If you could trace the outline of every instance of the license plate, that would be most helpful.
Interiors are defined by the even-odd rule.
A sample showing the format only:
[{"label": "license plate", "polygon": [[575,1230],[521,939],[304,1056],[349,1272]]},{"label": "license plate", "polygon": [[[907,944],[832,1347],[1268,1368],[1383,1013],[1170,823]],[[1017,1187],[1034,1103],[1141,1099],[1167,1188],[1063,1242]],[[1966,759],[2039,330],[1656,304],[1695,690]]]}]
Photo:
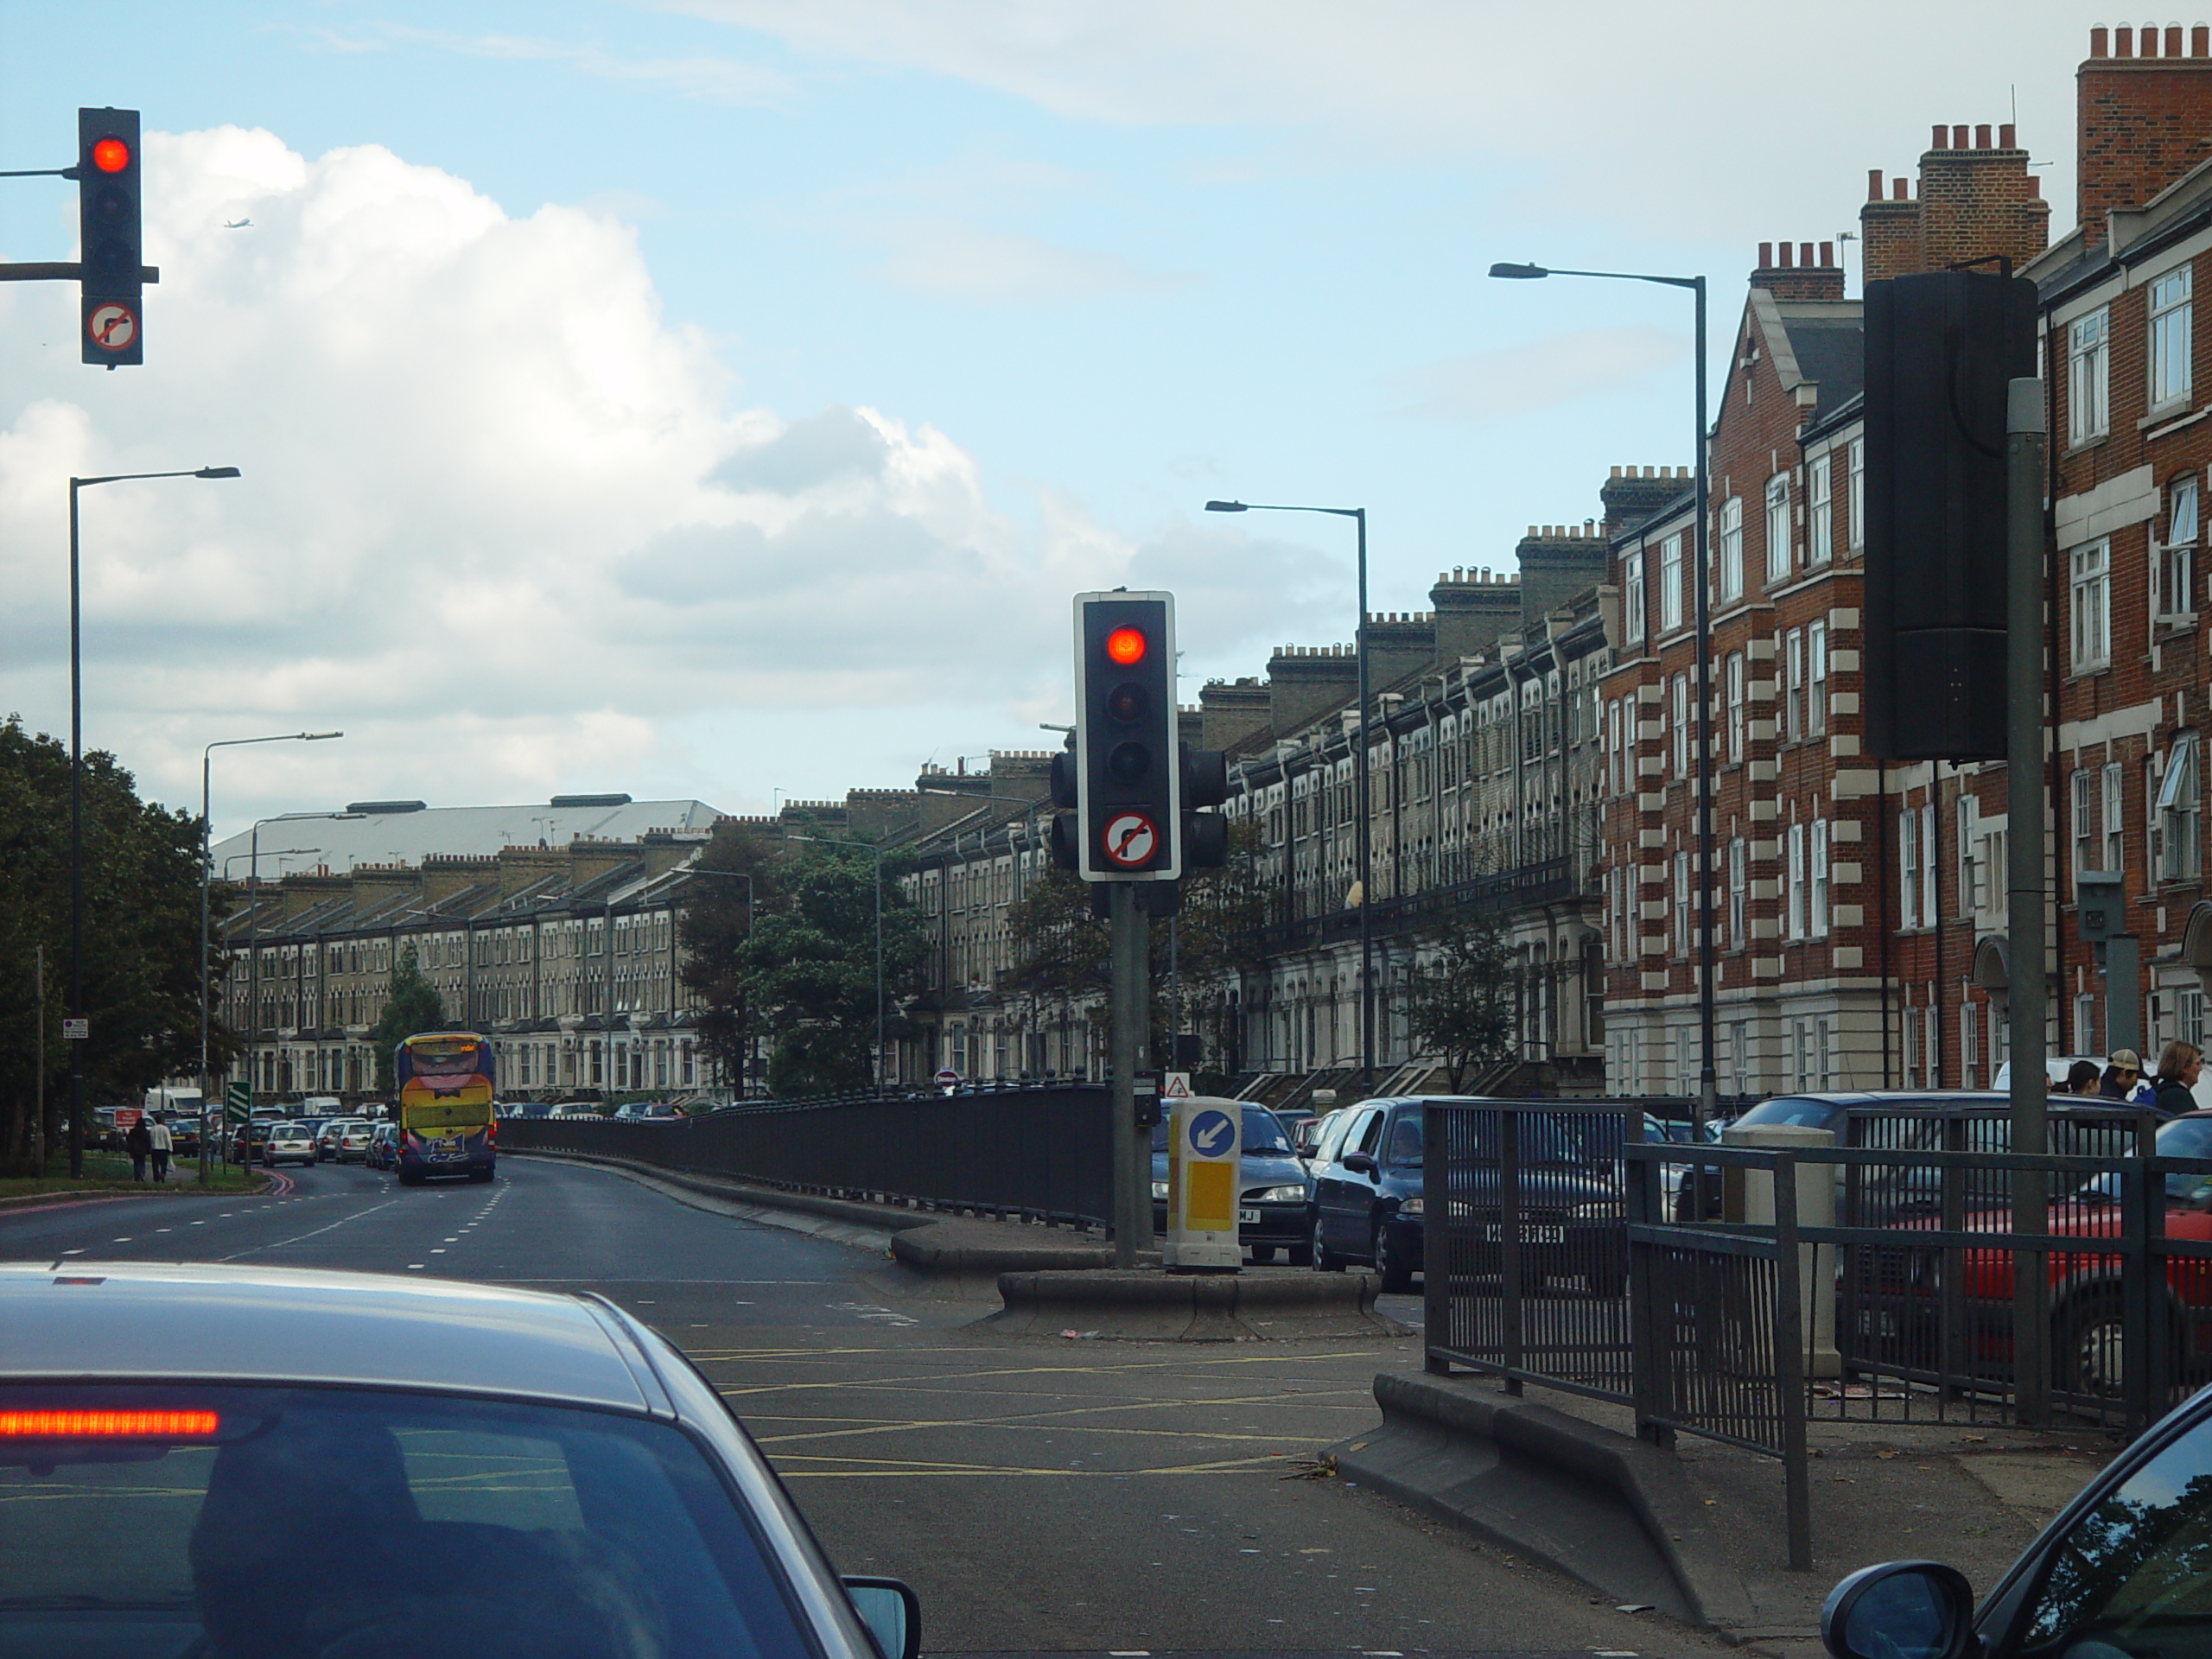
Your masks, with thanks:
[{"label": "license plate", "polygon": [[[1517,1231],[1518,1239],[1524,1243],[1549,1244],[1564,1244],[1566,1230],[1563,1224],[1522,1225]],[[1496,1243],[1502,1242],[1502,1229],[1500,1224],[1491,1224],[1484,1230],[1485,1242]]]},{"label": "license plate", "polygon": [[1262,1212],[1255,1208],[1240,1208],[1238,1214],[1239,1224],[1258,1224],[1262,1219]]}]

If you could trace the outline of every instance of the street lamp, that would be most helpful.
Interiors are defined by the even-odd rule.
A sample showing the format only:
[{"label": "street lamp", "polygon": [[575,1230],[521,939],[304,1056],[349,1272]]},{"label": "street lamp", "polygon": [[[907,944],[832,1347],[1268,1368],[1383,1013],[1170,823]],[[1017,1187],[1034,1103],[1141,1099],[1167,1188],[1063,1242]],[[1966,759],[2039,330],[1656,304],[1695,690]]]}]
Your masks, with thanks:
[{"label": "street lamp", "polygon": [[1707,448],[1707,282],[1705,277],[1578,270],[1554,270],[1532,264],[1497,263],[1489,269],[1491,278],[1529,281],[1557,276],[1641,282],[1690,289],[1694,301],[1695,445],[1694,448],[1695,663],[1700,710],[1697,808],[1700,874],[1700,1012],[1702,1051],[1698,1103],[1693,1116],[1700,1127],[1713,1115],[1717,1106],[1715,959],[1713,926],[1713,728],[1709,599],[1710,571]]},{"label": "street lamp", "polygon": [[[70,985],[68,1012],[74,1031],[86,1032],[82,978],[82,809],[79,494],[84,488],[120,481],[186,477],[210,480],[238,478],[239,469],[228,467],[164,472],[69,478],[69,607],[71,718]],[[86,1039],[78,1038],[70,1046],[70,1173],[73,1179],[82,1178],[84,1149],[82,1044]]]},{"label": "street lamp", "polygon": [[1354,518],[1357,527],[1357,584],[1358,626],[1355,642],[1358,738],[1355,756],[1357,845],[1359,893],[1358,918],[1360,956],[1360,1070],[1363,1091],[1372,1088],[1375,1046],[1372,944],[1370,912],[1373,899],[1369,751],[1368,576],[1366,510],[1299,505],[1275,505],[1209,499],[1205,510],[1214,512],[1275,511],[1313,512]]},{"label": "street lamp", "polygon": [[343,731],[276,734],[240,740],[220,740],[203,747],[202,855],[201,860],[200,948],[200,1077],[201,1087],[202,1136],[201,1166],[202,1183],[206,1184],[207,1159],[204,1122],[212,1081],[209,1062],[210,1020],[210,890],[212,869],[210,792],[212,753],[214,747],[246,746],[283,741],[316,741],[343,737]]},{"label": "street lamp", "polygon": [[786,833],[785,839],[815,843],[852,848],[871,853],[876,865],[874,887],[875,951],[874,970],[875,1043],[870,1074],[876,1087],[881,1088],[884,1016],[883,983],[882,891],[882,849],[868,843]]}]

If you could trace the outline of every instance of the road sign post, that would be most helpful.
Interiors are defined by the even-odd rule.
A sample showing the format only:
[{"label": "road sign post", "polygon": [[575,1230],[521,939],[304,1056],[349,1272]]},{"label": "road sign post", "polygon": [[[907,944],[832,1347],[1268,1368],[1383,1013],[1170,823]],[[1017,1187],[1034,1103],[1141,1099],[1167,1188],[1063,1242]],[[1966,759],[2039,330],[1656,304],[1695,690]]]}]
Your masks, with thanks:
[{"label": "road sign post", "polygon": [[1148,918],[1139,906],[1137,887],[1128,880],[1108,883],[1111,981],[1109,1051],[1116,1267],[1132,1269],[1153,1243],[1149,1136],[1139,1135],[1136,1094],[1138,1073],[1149,1071],[1148,966]]},{"label": "road sign post", "polygon": [[1173,1101],[1169,1137],[1168,1233],[1164,1255],[1167,1270],[1178,1272],[1241,1271],[1238,1201],[1241,1155],[1241,1108],[1232,1103],[1192,1098],[1186,1090]]}]

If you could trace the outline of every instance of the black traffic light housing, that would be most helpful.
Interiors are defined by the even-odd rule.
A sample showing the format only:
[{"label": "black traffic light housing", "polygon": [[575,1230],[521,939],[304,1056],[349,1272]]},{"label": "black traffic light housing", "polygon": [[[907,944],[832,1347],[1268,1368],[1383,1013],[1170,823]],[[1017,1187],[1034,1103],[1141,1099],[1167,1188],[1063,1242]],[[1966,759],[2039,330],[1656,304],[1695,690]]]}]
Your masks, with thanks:
[{"label": "black traffic light housing", "polygon": [[2038,292],[2033,282],[1993,273],[1954,270],[1883,279],[1866,284],[1865,658],[1866,752],[1882,760],[2002,760],[2006,755],[2007,515],[2005,441],[2009,381],[2035,374]]},{"label": "black traffic light housing", "polygon": [[1193,810],[1220,806],[1228,798],[1227,757],[1224,752],[1193,750],[1183,744],[1180,752],[1182,812],[1182,862],[1185,869],[1222,868],[1228,861],[1228,821],[1220,812]]},{"label": "black traffic light housing", "polygon": [[1117,591],[1076,595],[1077,872],[1086,881],[1174,882],[1182,874],[1182,771],[1178,735],[1173,600],[1167,593]]},{"label": "black traffic light housing", "polygon": [[1052,756],[1050,769],[1051,800],[1058,810],[1051,822],[1050,849],[1055,867],[1070,872],[1077,869],[1079,861],[1078,829],[1074,812],[1078,804],[1080,793],[1076,756],[1073,749],[1074,735],[1071,731],[1068,747]]},{"label": "black traffic light housing", "polygon": [[112,366],[143,364],[143,231],[139,111],[99,108],[79,110],[79,142],[77,163],[70,171],[79,187],[81,350],[82,362]]}]

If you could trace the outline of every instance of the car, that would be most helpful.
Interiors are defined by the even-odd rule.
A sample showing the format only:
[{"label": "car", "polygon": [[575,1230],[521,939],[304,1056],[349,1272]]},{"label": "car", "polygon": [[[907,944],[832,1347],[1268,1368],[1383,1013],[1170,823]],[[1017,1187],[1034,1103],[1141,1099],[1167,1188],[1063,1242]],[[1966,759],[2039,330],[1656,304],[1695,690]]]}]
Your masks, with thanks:
[{"label": "car", "polygon": [[287,1162],[312,1166],[316,1160],[315,1141],[308,1131],[296,1123],[288,1122],[271,1125],[262,1147],[261,1160],[270,1167]]},{"label": "car", "polygon": [[325,1120],[315,1133],[317,1161],[325,1161],[337,1158],[339,1144],[347,1128],[357,1125],[366,1128],[366,1120],[359,1117],[340,1116]]},{"label": "car", "polygon": [[250,1117],[244,1128],[233,1129],[229,1138],[228,1162],[246,1165],[264,1160],[266,1141],[279,1120],[265,1114],[257,1114]]},{"label": "car", "polygon": [[[1310,1265],[1307,1211],[1310,1192],[1306,1166],[1299,1160],[1275,1115],[1265,1108],[1231,1100],[1194,1096],[1191,1104],[1207,1103],[1239,1114],[1243,1142],[1239,1173],[1238,1242],[1250,1251],[1255,1263],[1272,1262],[1280,1249],[1294,1267]],[[1155,1233],[1164,1233],[1167,1225],[1167,1123],[1162,1122],[1152,1130],[1151,1178]]]},{"label": "car", "polygon": [[2125,1655],[2195,1655],[2212,1633],[2212,1609],[2203,1595],[2203,1541],[2212,1524],[2212,1391],[2205,1389],[2173,1411],[2077,1493],[1996,1583],[1977,1609],[1968,1580],[1954,1567],[1928,1560],[1896,1560],[1859,1569],[1840,1581],[1828,1595],[1820,1619],[1823,1643],[1833,1659],[1951,1659],[2030,1652],[2083,1659],[2117,1659]]},{"label": "car", "polygon": [[683,1116],[672,1106],[663,1103],[628,1103],[617,1109],[614,1116],[618,1120],[627,1122],[663,1122],[677,1120]]},{"label": "car", "polygon": [[[1313,1263],[1317,1269],[1339,1272],[1351,1261],[1374,1267],[1389,1293],[1409,1291],[1425,1251],[1424,1109],[1429,1099],[1460,1101],[1462,1096],[1373,1099],[1341,1110],[1331,1119],[1316,1155],[1312,1226]],[[1579,1277],[1593,1294],[1614,1297],[1624,1287],[1627,1260],[1623,1190],[1612,1158],[1592,1149],[1568,1119],[1529,1113],[1522,1141],[1520,1268],[1524,1285],[1541,1289],[1557,1278]],[[1466,1201],[1471,1216],[1497,1201],[1496,1164],[1478,1158]],[[1488,1243],[1498,1243],[1498,1224],[1492,1223]]]},{"label": "car", "polygon": [[363,1161],[373,1132],[372,1125],[359,1121],[346,1124],[339,1137],[334,1154],[341,1164]]},{"label": "car", "polygon": [[[236,1266],[75,1261],[62,1273],[33,1263],[0,1264],[0,1512],[36,1510],[38,1547],[0,1553],[0,1650],[19,1659],[99,1653],[476,1655],[741,1654],[761,1659],[915,1659],[921,1626],[914,1592],[894,1580],[840,1578],[740,1421],[679,1349],[605,1299],[381,1275]],[[130,1580],[118,1592],[117,1516],[129,1516]]]},{"label": "car", "polygon": [[397,1126],[386,1121],[370,1126],[370,1137],[364,1149],[362,1160],[367,1167],[387,1171],[395,1167],[397,1160]]}]

